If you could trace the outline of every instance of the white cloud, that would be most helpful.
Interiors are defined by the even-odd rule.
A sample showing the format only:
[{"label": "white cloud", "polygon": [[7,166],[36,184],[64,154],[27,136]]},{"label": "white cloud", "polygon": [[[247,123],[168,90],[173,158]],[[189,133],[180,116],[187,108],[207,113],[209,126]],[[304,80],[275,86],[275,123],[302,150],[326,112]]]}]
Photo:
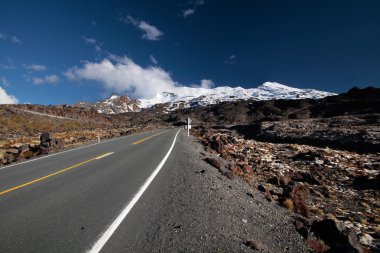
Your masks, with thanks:
[{"label": "white cloud", "polygon": [[224,63],[229,64],[234,64],[236,59],[236,55],[233,54],[229,56],[228,59],[225,60]]},{"label": "white cloud", "polygon": [[94,38],[87,37],[83,37],[84,42],[87,44],[95,46],[94,47],[94,51],[95,49],[96,53],[100,53],[102,50],[102,43],[100,43]]},{"label": "white cloud", "polygon": [[44,78],[32,78],[32,83],[35,84],[43,84],[44,82]]},{"label": "white cloud", "polygon": [[0,84],[2,84],[4,86],[9,86],[7,87],[11,86],[11,85],[8,80],[4,77],[1,77],[0,80]]},{"label": "white cloud", "polygon": [[210,79],[204,79],[202,80],[201,81],[200,88],[204,88],[209,89],[213,88],[215,86],[212,80]]},{"label": "white cloud", "polygon": [[58,76],[56,75],[47,75],[47,76],[40,78],[32,78],[32,83],[38,85],[38,84],[42,84],[46,83],[53,84],[58,83],[60,81]]},{"label": "white cloud", "polygon": [[185,18],[189,16],[194,14],[195,12],[195,10],[193,9],[185,9],[187,10],[183,10],[183,17],[185,17]]},{"label": "white cloud", "polygon": [[127,57],[123,57],[111,56],[111,59],[105,59],[98,63],[86,62],[82,68],[75,67],[68,70],[65,74],[66,77],[71,80],[84,80],[97,81],[104,85],[105,89],[121,93],[128,93],[130,96],[138,98],[148,98],[153,96],[162,91],[169,90],[177,85],[171,78],[169,73],[158,67],[149,67],[145,68],[140,66]]},{"label": "white cloud", "polygon": [[15,68],[15,66],[14,65],[0,64],[0,68],[6,70],[14,70]]},{"label": "white cloud", "polygon": [[[172,79],[169,73],[160,67],[153,66],[143,67],[137,64],[131,59],[125,56],[121,57],[110,54],[109,58],[104,59],[100,62],[87,62],[81,67],[74,67],[67,70],[64,74],[66,78],[72,81],[84,80],[96,82],[102,84],[106,91],[114,92],[136,98],[143,99],[151,98],[162,92],[175,90],[181,88],[182,92],[184,90],[182,85]],[[190,85],[190,87],[197,87],[209,89],[215,86],[211,79],[203,79],[199,85]],[[189,88],[188,91],[189,95],[197,91]]]},{"label": "white cloud", "polygon": [[97,40],[95,38],[83,37],[84,41],[89,44],[96,44]]},{"label": "white cloud", "polygon": [[23,44],[23,42],[17,37],[13,35],[13,36],[8,35],[3,33],[0,33],[0,39],[4,40],[8,40],[14,44]]},{"label": "white cloud", "polygon": [[23,44],[23,43],[18,37],[14,36],[11,37],[11,42],[14,44]]},{"label": "white cloud", "polygon": [[[191,84],[190,87],[192,88],[196,88],[211,89],[215,87],[214,82],[210,79],[202,79],[200,84]],[[182,91],[186,89],[181,89]],[[195,89],[191,89],[189,90],[193,90]]]},{"label": "white cloud", "polygon": [[150,55],[150,60],[153,64],[157,65],[158,63],[157,59],[153,56],[155,55]]},{"label": "white cloud", "polygon": [[136,27],[145,33],[142,36],[143,39],[145,39],[153,41],[159,40],[163,36],[163,32],[161,31],[156,27],[143,20],[139,20],[132,17],[128,15],[129,16],[124,17],[120,17],[119,20],[127,24],[132,24]]},{"label": "white cloud", "polygon": [[144,21],[140,21],[138,27],[146,33],[141,37],[148,40],[152,40],[155,41],[155,40],[159,40],[163,33],[154,26],[151,25]]},{"label": "white cloud", "polygon": [[94,48],[94,50],[98,53],[102,51],[102,48],[98,45],[97,44]]},{"label": "white cloud", "polygon": [[14,70],[15,68],[15,66],[14,65],[0,64],[0,69],[9,70]]},{"label": "white cloud", "polygon": [[28,70],[35,71],[43,71],[47,70],[47,67],[45,65],[37,64],[23,64],[23,67]]},{"label": "white cloud", "polygon": [[193,0],[188,2],[188,5],[190,5],[190,7],[186,9],[182,10],[182,15],[185,19],[186,18],[194,14],[199,6],[201,6],[205,3],[204,2],[203,0]]},{"label": "white cloud", "polygon": [[139,21],[131,16],[129,15],[125,16],[127,17],[120,16],[119,19],[120,21],[125,23],[126,24],[132,24],[136,26],[138,26]]},{"label": "white cloud", "polygon": [[0,104],[16,104],[18,103],[18,99],[16,97],[12,95],[8,95],[6,91],[0,86]]},{"label": "white cloud", "polygon": [[58,83],[59,81],[59,79],[57,75],[49,75],[45,77],[45,81],[48,83]]}]

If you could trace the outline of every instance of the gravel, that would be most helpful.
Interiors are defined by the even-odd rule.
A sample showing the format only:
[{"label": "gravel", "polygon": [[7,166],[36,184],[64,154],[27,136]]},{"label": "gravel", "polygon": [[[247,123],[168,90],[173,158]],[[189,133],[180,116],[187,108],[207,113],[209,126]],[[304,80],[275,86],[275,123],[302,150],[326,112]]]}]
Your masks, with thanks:
[{"label": "gravel", "polygon": [[[128,219],[131,227],[138,227],[137,232],[123,234],[124,246],[120,245],[119,249],[130,252],[293,252],[309,252],[300,234],[296,232],[291,219],[286,209],[266,200],[261,192],[253,188],[240,179],[231,180],[222,175],[213,167],[204,161],[203,148],[193,137],[187,138],[183,130],[178,137],[176,147],[158,177],[148,190],[155,194],[144,194]],[[149,210],[141,222],[139,214],[143,210]]]}]

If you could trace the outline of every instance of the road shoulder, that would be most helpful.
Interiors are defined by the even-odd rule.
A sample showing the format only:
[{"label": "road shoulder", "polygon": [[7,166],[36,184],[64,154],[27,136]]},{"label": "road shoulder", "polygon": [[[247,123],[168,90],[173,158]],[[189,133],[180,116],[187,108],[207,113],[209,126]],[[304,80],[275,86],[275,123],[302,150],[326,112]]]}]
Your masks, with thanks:
[{"label": "road shoulder", "polygon": [[296,232],[285,209],[267,201],[262,194],[239,179],[231,180],[221,175],[216,169],[205,163],[201,154],[202,148],[193,137],[187,138],[185,132],[181,131],[178,137],[176,146],[164,167],[155,180],[105,247],[103,252],[213,252],[217,251],[228,252],[308,252],[301,236]]}]

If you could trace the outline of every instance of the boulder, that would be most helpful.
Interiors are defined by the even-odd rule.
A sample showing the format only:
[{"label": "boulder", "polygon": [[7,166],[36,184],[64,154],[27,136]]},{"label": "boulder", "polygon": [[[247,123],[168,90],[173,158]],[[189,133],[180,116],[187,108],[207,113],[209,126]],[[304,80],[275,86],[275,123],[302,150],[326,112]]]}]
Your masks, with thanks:
[{"label": "boulder", "polygon": [[305,243],[311,247],[314,251],[314,252],[318,253],[331,252],[330,249],[323,241],[319,240],[314,240],[310,238],[309,238],[307,239],[306,239]]},{"label": "boulder", "polygon": [[216,150],[219,154],[222,154],[224,150],[224,145],[220,138],[220,136],[216,136],[215,138],[210,141],[210,145],[212,149]]},{"label": "boulder", "polygon": [[21,143],[15,143],[11,145],[11,149],[12,148],[18,149],[21,148],[23,144]]},{"label": "boulder", "polygon": [[269,190],[270,189],[266,189],[266,191],[264,195],[264,196],[266,199],[267,200],[271,202],[273,200],[274,200],[272,195]]},{"label": "boulder", "polygon": [[317,158],[321,158],[321,156],[320,154],[316,152],[309,151],[307,152],[301,152],[295,155],[292,159],[295,161],[313,161]]},{"label": "boulder", "polygon": [[6,153],[4,152],[0,152],[0,165],[3,165],[7,163]]},{"label": "boulder", "polygon": [[247,165],[243,165],[242,168],[243,172],[247,174],[253,174],[254,173],[253,169],[249,166]]},{"label": "boulder", "polygon": [[261,242],[252,240],[247,240],[249,241],[244,242],[245,246],[246,246],[255,251],[262,251],[266,248]]},{"label": "boulder", "polygon": [[268,183],[275,185],[285,187],[283,186],[288,186],[292,181],[292,180],[288,175],[282,176],[280,175],[278,175],[268,179]]},{"label": "boulder", "polygon": [[310,192],[309,191],[309,190],[305,185],[301,184],[297,184],[294,188],[292,194],[292,198],[294,205],[294,211],[297,213],[301,214],[306,217],[309,217],[309,210],[307,202],[308,197]]},{"label": "boulder", "polygon": [[231,173],[234,175],[244,175],[244,173],[241,168],[237,166],[233,166],[231,169]]},{"label": "boulder", "polygon": [[28,159],[34,156],[34,152],[30,150],[25,150],[27,151],[24,151],[20,153],[20,157],[27,159]]},{"label": "boulder", "polygon": [[58,138],[52,138],[49,143],[51,148],[55,149],[59,149],[64,148],[64,139]]},{"label": "boulder", "polygon": [[203,160],[212,166],[218,169],[219,170],[221,169],[221,165],[217,160],[213,158],[208,157]]},{"label": "boulder", "polygon": [[291,175],[291,180],[296,181],[302,182],[306,182],[310,184],[319,185],[320,185],[320,183],[318,179],[313,175],[309,172],[303,171],[305,172],[293,172]]},{"label": "boulder", "polygon": [[296,228],[296,229],[305,239],[309,238],[309,229],[310,225],[308,220],[307,219],[302,217],[303,216],[297,216],[295,219],[294,224]]},{"label": "boulder", "polygon": [[18,154],[19,153],[19,149],[15,148],[10,148],[12,149],[8,149],[7,148],[6,153],[11,154]]},{"label": "boulder", "polygon": [[35,143],[34,143],[30,143],[29,146],[30,149],[34,149],[39,145]]},{"label": "boulder", "polygon": [[29,145],[27,144],[23,144],[19,147],[19,151],[22,152],[24,152],[29,150]]},{"label": "boulder", "polygon": [[43,147],[49,149],[50,147],[50,142],[43,142],[45,143],[41,143],[39,146],[39,147]]},{"label": "boulder", "polygon": [[267,189],[264,185],[260,184],[259,184],[257,189],[262,192],[266,192],[267,190]]},{"label": "boulder", "polygon": [[37,152],[39,156],[40,155],[44,155],[49,153],[49,147],[46,147],[42,145],[40,145]]},{"label": "boulder", "polygon": [[5,158],[6,160],[6,164],[9,164],[13,162],[17,161],[17,154],[12,153],[8,153]]},{"label": "boulder", "polygon": [[318,238],[322,239],[326,243],[330,246],[332,252],[363,252],[363,249],[355,232],[345,227],[343,224],[339,223],[332,219],[324,219],[319,221],[315,221],[312,226],[312,230]]},{"label": "boulder", "polygon": [[47,132],[43,132],[42,134],[41,132],[40,139],[41,145],[42,143],[46,143],[50,142],[51,138],[49,133]]},{"label": "boulder", "polygon": [[272,186],[270,190],[270,192],[272,195],[276,195],[280,196],[283,195],[284,191],[284,189],[280,187],[276,187]]}]

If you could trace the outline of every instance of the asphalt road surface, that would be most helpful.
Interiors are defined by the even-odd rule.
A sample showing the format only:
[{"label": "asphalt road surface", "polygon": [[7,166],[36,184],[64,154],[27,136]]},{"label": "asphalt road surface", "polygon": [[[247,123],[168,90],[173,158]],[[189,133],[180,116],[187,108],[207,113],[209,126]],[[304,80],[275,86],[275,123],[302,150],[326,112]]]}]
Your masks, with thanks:
[{"label": "asphalt road surface", "polygon": [[124,219],[162,168],[169,169],[170,164],[164,162],[169,158],[174,161],[172,150],[176,148],[175,142],[179,129],[170,129],[138,134],[119,138],[37,159],[5,167],[0,167],[0,252],[98,252],[105,248],[112,248],[112,239],[118,232],[118,226],[126,220]]}]

